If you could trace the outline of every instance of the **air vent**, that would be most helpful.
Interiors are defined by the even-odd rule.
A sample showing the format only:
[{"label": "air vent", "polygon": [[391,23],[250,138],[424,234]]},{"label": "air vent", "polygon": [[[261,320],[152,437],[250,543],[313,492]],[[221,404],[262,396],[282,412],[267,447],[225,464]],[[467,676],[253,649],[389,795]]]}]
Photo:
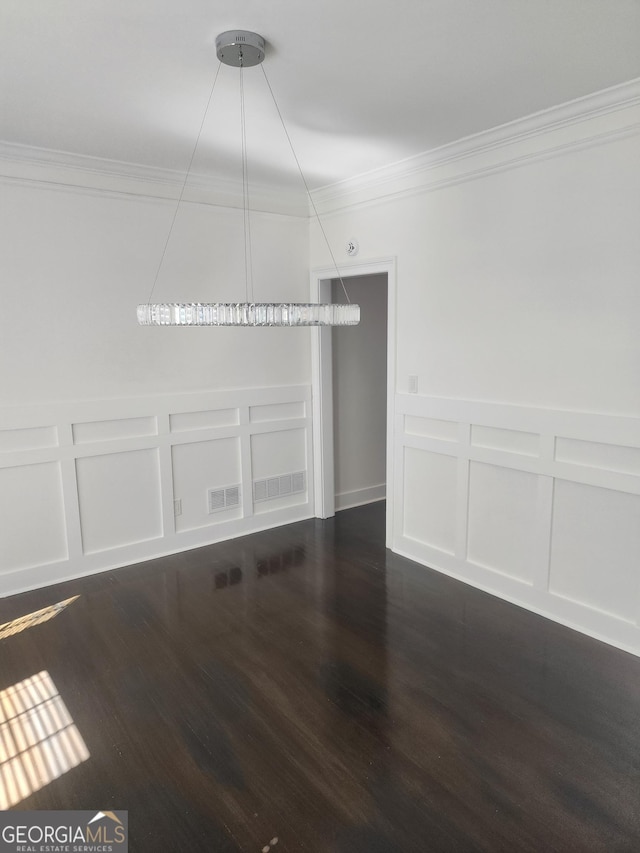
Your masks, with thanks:
[{"label": "air vent", "polygon": [[306,472],[303,471],[290,474],[286,474],[260,480],[256,480],[253,485],[254,491],[254,502],[258,503],[304,492],[306,489]]},{"label": "air vent", "polygon": [[278,478],[279,484],[279,492],[280,496],[284,496],[292,493],[293,490],[292,485],[292,475],[283,475]]},{"label": "air vent", "polygon": [[280,496],[279,485],[279,478],[271,478],[267,480],[267,496],[269,499],[276,498]]},{"label": "air vent", "polygon": [[208,512],[213,513],[236,507],[240,505],[240,486],[236,485],[218,489],[210,489],[207,494],[208,498]]}]

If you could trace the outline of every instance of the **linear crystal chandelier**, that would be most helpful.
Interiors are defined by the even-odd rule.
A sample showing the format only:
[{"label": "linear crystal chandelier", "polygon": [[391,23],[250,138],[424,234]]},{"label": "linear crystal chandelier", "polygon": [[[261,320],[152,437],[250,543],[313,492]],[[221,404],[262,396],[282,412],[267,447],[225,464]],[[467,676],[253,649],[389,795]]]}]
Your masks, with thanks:
[{"label": "linear crystal chandelier", "polygon": [[[216,39],[217,56],[221,63],[239,68],[240,78],[241,139],[246,295],[247,301],[234,303],[152,303],[151,299],[171,236],[212,98],[220,68],[216,74],[183,183],[148,303],[137,305],[138,324],[146,326],[291,326],[357,325],[360,319],[359,305],[351,304],[342,278],[285,124],[262,63],[265,55],[265,39],[256,33],[240,30],[223,32]],[[347,304],[254,302],[249,300],[249,271],[251,267],[251,251],[249,197],[246,146],[243,70],[260,65],[310,202],[346,297]]]}]

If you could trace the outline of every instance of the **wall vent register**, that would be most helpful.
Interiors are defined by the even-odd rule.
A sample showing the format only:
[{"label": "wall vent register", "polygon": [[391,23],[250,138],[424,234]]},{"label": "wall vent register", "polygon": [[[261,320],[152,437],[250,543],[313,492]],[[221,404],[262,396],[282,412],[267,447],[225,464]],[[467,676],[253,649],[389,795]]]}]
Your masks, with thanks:
[{"label": "wall vent register", "polygon": [[207,494],[208,500],[208,510],[209,514],[240,506],[240,484],[228,487],[208,490]]},{"label": "wall vent register", "polygon": [[292,495],[302,493],[306,490],[306,472],[302,471],[268,478],[254,481],[253,487],[254,493],[254,502],[258,503]]}]

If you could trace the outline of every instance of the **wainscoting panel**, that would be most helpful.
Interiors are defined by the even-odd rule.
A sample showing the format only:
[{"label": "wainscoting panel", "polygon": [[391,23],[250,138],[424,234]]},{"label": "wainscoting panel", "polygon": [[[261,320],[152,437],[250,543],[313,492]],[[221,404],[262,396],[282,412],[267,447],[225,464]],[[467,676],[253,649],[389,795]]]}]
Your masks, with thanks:
[{"label": "wainscoting panel", "polygon": [[254,480],[270,477],[289,472],[305,470],[306,466],[306,442],[305,429],[280,429],[275,432],[264,432],[252,435],[251,440],[251,449]]},{"label": "wainscoting panel", "polygon": [[[312,516],[313,473],[311,462],[310,389],[307,385],[179,394],[0,409],[0,509],[4,525],[0,537],[0,597],[17,592],[199,546]],[[253,484],[257,478],[281,477],[277,499],[254,501]]]},{"label": "wainscoting panel", "polygon": [[301,401],[290,403],[283,403],[268,405],[252,406],[250,409],[250,421],[255,422],[289,419],[297,419],[305,417],[305,404]]},{"label": "wainscoting panel", "polygon": [[555,482],[551,552],[550,590],[552,594],[562,596],[589,607],[594,607],[631,623],[636,622],[640,584],[640,496],[561,480]]},{"label": "wainscoting panel", "polygon": [[68,553],[65,527],[61,471],[59,462],[48,462],[0,468],[0,515],[2,519],[0,538],[0,586],[4,572],[11,568],[25,568],[42,563],[58,563],[66,559]]},{"label": "wainscoting panel", "polygon": [[428,437],[444,441],[458,441],[458,436],[457,423],[440,419],[419,417],[408,415],[405,418],[405,430],[407,434],[418,436]]},{"label": "wainscoting panel", "polygon": [[72,427],[74,442],[76,444],[124,439],[133,437],[154,435],[158,433],[157,421],[156,417],[146,417],[142,418],[125,418],[116,420],[82,423],[75,423]]},{"label": "wainscoting panel", "polygon": [[58,437],[56,428],[52,426],[37,427],[16,429],[0,429],[0,453],[8,453],[13,451],[26,450],[30,450],[54,447],[58,445]]},{"label": "wainscoting panel", "polygon": [[424,397],[413,395],[396,395],[395,438],[394,531],[393,548],[397,552],[576,629],[640,655],[640,419]]},{"label": "wainscoting panel", "polygon": [[172,446],[173,493],[175,501],[179,501],[179,512],[174,511],[177,532],[215,524],[241,517],[242,513],[242,506],[224,508],[213,513],[209,509],[208,492],[242,484],[240,438],[236,436],[226,438],[212,439],[202,442],[191,442]]},{"label": "wainscoting panel", "polygon": [[[307,432],[304,428],[297,428],[258,433],[251,435],[251,455],[254,489],[265,480],[268,500],[256,500],[254,504],[254,512],[261,515],[281,509],[308,503],[307,473],[308,467],[307,460],[309,456]],[[293,478],[295,474],[302,475],[302,483],[299,475],[296,480],[297,488],[294,487]],[[264,421],[262,427],[273,426],[273,421]],[[271,482],[272,494],[267,493]],[[289,488],[289,477],[292,477]]]},{"label": "wainscoting panel", "polygon": [[413,447],[404,447],[404,534],[410,538],[421,538],[425,543],[438,550],[453,555],[456,543],[456,490],[457,466],[455,457]]},{"label": "wainscoting panel", "polygon": [[170,415],[170,428],[172,432],[178,432],[237,425],[239,422],[239,411],[236,407],[232,409],[226,409],[196,412],[189,412],[173,414]]},{"label": "wainscoting panel", "polygon": [[557,438],[555,449],[555,457],[557,461],[623,473],[629,473],[640,476],[640,448],[634,448],[601,443],[561,438]]},{"label": "wainscoting panel", "polygon": [[539,452],[539,438],[537,434],[516,430],[471,425],[471,443],[475,446],[499,450],[533,456],[537,456]]},{"label": "wainscoting panel", "polygon": [[84,553],[89,554],[162,537],[162,524],[158,449],[144,449],[84,457],[76,460],[76,466],[82,540]]},{"label": "wainscoting panel", "polygon": [[537,499],[537,476],[531,473],[473,461],[470,465],[468,516],[468,561],[472,563],[506,575],[529,585],[533,585],[535,570],[535,525],[530,522],[535,518]]}]

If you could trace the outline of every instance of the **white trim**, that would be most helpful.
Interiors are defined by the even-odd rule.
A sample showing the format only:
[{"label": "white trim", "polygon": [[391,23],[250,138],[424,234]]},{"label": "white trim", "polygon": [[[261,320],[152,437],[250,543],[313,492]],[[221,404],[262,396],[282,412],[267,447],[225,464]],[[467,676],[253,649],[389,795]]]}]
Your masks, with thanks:
[{"label": "white trim", "polygon": [[[326,213],[354,205],[413,192],[431,190],[569,151],[640,133],[640,77],[621,84],[481,132],[313,191],[314,202],[320,211]],[[0,141],[0,177],[8,181],[58,188],[172,199],[177,198],[185,174],[180,171],[63,152]],[[242,183],[227,178],[192,174],[189,178],[184,200],[242,208]],[[305,192],[275,186],[252,184],[252,209],[307,217],[311,214]],[[606,126],[600,120],[608,116]]]},{"label": "white trim", "polygon": [[386,484],[383,483],[372,487],[361,488],[347,492],[339,493],[335,494],[335,510],[336,512],[380,501],[386,499]]},{"label": "white trim", "polygon": [[[433,190],[525,165],[540,159],[545,159],[640,133],[640,78],[628,82],[476,134],[366,173],[314,190],[313,197],[319,211],[325,214],[383,199],[390,199]],[[608,116],[606,123],[601,120]]]},{"label": "white trim", "polygon": [[[333,400],[331,374],[332,356],[332,343],[331,328],[316,327],[311,329],[312,403],[312,431],[315,515],[319,518],[329,518],[335,514],[334,497],[335,493],[333,431]],[[324,278],[317,278],[314,285],[312,273],[312,300],[323,302],[330,302],[330,288],[323,287]]]},{"label": "white trim", "polygon": [[[318,518],[327,518],[334,515],[336,507],[333,462],[333,400],[331,366],[331,328],[319,328],[312,331],[312,391],[313,411],[312,418],[315,513]],[[396,258],[386,258],[366,262],[341,264],[340,272],[343,278],[381,274],[386,274],[387,278],[387,440],[386,463],[387,493],[386,524],[386,543],[389,548],[392,539],[394,508],[391,486],[394,481],[394,431],[395,424],[394,413],[396,370]],[[311,273],[311,301],[328,301],[330,297],[330,281],[338,276],[335,267],[314,269]]]},{"label": "white trim", "polygon": [[[0,141],[0,180],[20,185],[36,185],[43,188],[98,194],[135,196],[178,201],[186,172],[20,145]],[[223,177],[190,173],[183,197],[183,203],[195,203],[243,209],[244,201],[241,181]],[[267,212],[307,218],[309,214],[309,202],[303,186],[293,189],[252,182],[251,193],[251,211]]]}]

